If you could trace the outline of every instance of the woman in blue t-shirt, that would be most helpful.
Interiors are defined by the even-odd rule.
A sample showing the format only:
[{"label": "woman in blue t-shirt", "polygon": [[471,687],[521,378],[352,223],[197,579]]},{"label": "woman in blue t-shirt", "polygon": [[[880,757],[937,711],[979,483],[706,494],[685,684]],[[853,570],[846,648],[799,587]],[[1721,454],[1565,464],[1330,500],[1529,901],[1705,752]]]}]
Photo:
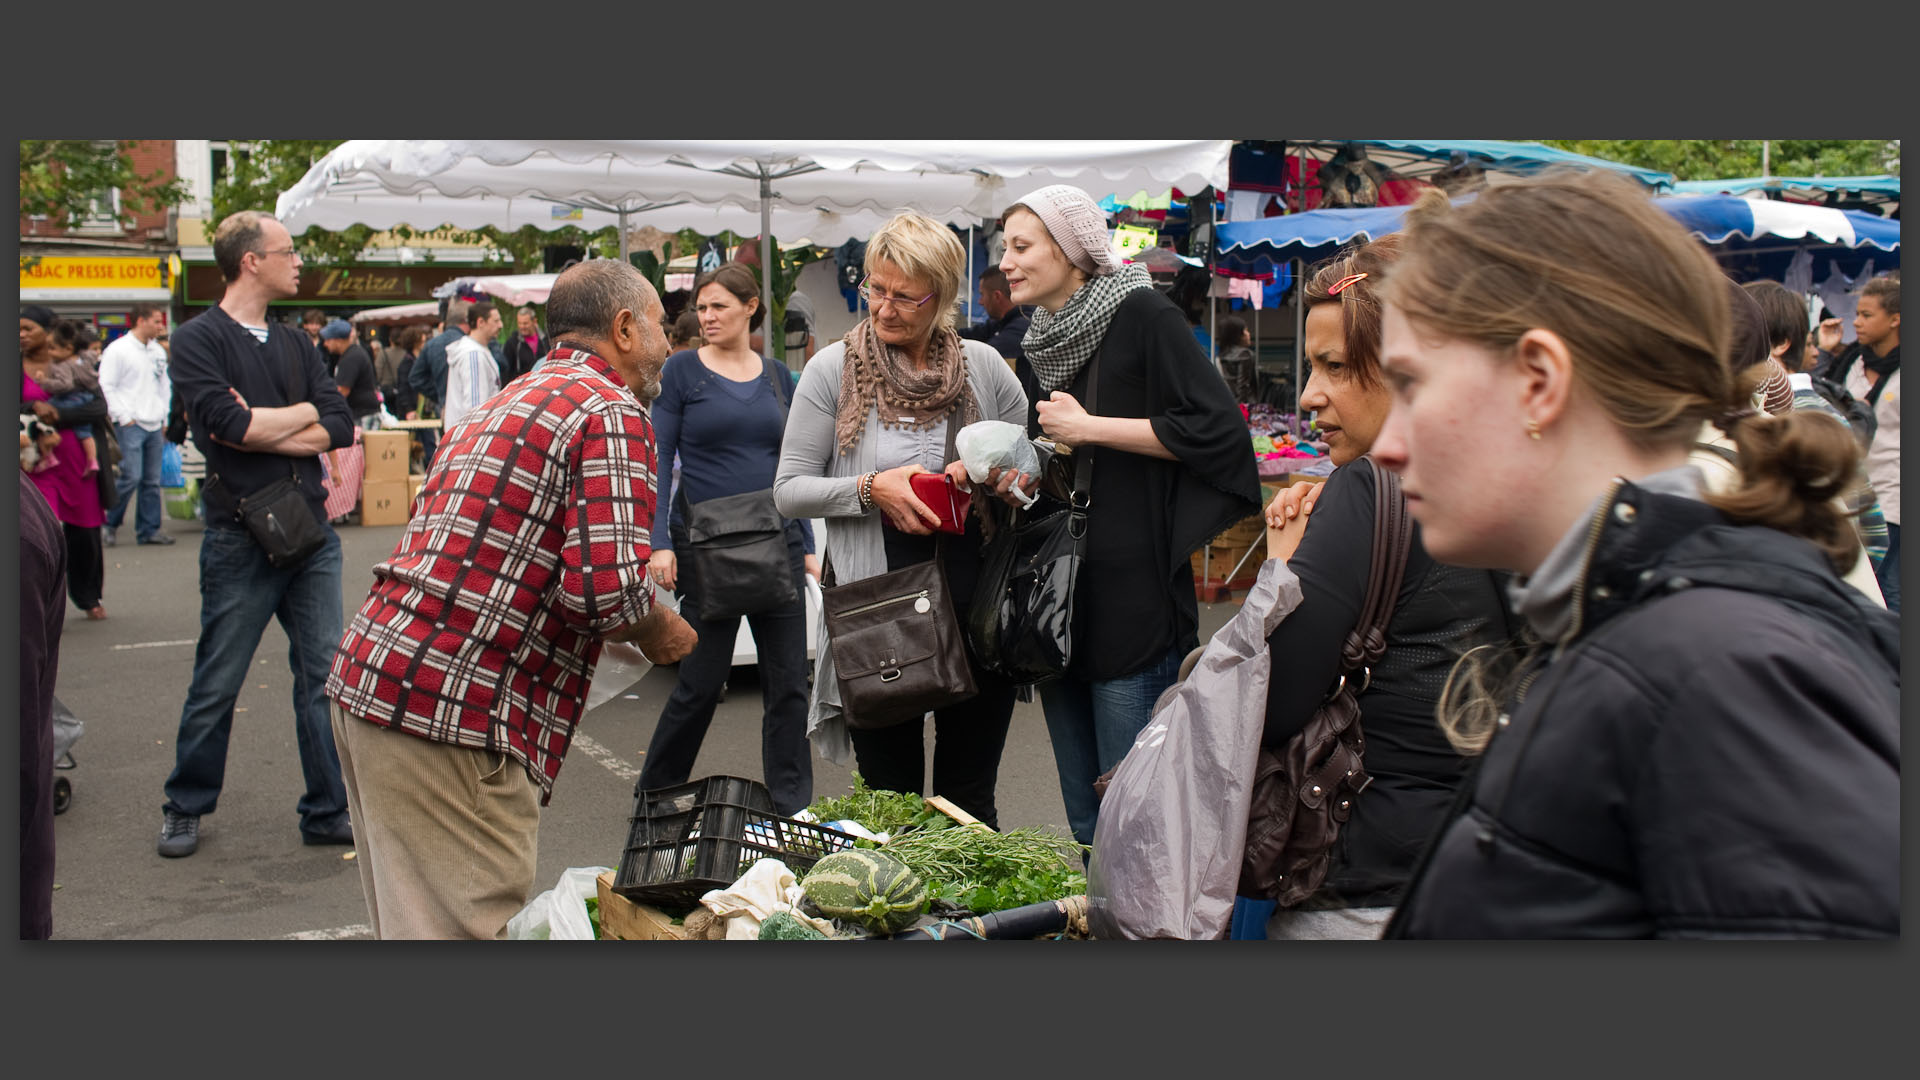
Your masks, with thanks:
[{"label": "woman in blue t-shirt", "polygon": [[[763,319],[753,272],[732,262],[702,275],[695,283],[694,306],[706,345],[673,353],[663,368],[660,393],[650,408],[662,465],[679,456],[678,474],[661,478],[649,572],[662,587],[675,589],[682,615],[700,636],[695,650],[678,664],[677,684],[660,714],[639,781],[644,790],[686,783],[730,670],[739,619],[703,620],[698,607],[699,582],[690,562],[675,553],[687,545],[686,504],[772,488],[794,379],[784,364],[755,355],[748,339]],[[763,774],[777,813],[792,815],[812,801],[811,749],[807,735],[808,700],[804,574],[820,579],[810,527],[803,521],[788,521],[786,533],[797,598],[780,609],[745,616],[756,645],[764,708],[762,749]]]}]

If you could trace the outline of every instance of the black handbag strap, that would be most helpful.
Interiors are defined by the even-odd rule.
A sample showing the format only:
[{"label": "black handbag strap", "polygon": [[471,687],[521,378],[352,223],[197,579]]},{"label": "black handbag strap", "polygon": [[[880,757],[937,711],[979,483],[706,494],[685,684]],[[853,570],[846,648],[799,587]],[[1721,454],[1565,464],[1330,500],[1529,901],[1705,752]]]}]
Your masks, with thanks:
[{"label": "black handbag strap", "polygon": [[[1084,541],[1091,504],[1091,479],[1093,447],[1075,447],[1076,460],[1074,485],[1069,497],[1070,509],[1067,532],[1077,545]],[[1097,415],[1098,385],[1100,350],[1096,349],[1087,366],[1087,398],[1084,409],[1091,415]]]},{"label": "black handbag strap", "polygon": [[1363,457],[1374,473],[1376,496],[1373,542],[1367,591],[1358,620],[1342,646],[1341,661],[1343,675],[1360,670],[1378,661],[1386,649],[1385,633],[1396,606],[1410,548],[1412,525],[1399,479],[1394,473],[1377,465],[1370,457]]}]

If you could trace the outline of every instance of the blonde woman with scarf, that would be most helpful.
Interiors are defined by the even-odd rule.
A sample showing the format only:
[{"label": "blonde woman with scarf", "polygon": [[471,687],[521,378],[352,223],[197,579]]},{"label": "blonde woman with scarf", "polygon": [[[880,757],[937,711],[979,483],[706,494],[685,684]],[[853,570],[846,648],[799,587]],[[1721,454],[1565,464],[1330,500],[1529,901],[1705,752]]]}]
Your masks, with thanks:
[{"label": "blonde woman with scarf", "polygon": [[[915,212],[889,220],[868,240],[861,291],[869,316],[808,360],[795,391],[774,484],[775,507],[788,518],[824,518],[826,563],[836,584],[849,583],[934,558],[936,514],[912,494],[909,478],[918,473],[947,471],[964,480],[964,467],[945,459],[949,428],[989,419],[1024,425],[1029,406],[1015,375],[993,348],[957,336],[954,307],[965,277],[966,255],[950,229]],[[977,695],[936,712],[932,790],[997,829],[994,793],[1016,689],[974,661]],[[875,789],[922,793],[926,783],[923,719],[877,729],[849,729],[839,693],[823,617],[807,729],[823,758],[845,765],[850,755],[863,779]],[[965,536],[950,536],[943,555],[950,590],[963,623],[979,572],[982,543],[978,519],[970,515]]]},{"label": "blonde woman with scarf", "polygon": [[[1070,825],[1078,842],[1091,844],[1098,815],[1093,781],[1124,758],[1186,653],[1197,645],[1198,613],[1189,555],[1221,530],[1260,511],[1261,493],[1248,430],[1233,396],[1191,334],[1181,310],[1153,287],[1145,269],[1122,263],[1110,241],[1104,214],[1085,191],[1065,184],[1032,191],[1005,216],[1003,261],[1014,304],[1037,306],[1022,345],[1039,383],[1037,432],[1092,458],[1090,519],[1074,615],[1072,664],[1066,675],[1039,685]],[[1091,373],[1097,369],[1097,414],[1086,409]]]}]

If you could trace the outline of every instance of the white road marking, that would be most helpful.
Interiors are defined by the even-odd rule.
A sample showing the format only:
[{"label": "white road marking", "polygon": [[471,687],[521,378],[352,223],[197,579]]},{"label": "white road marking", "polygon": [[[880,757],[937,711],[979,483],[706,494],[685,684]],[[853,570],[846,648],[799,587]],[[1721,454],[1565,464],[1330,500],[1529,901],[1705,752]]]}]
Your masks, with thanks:
[{"label": "white road marking", "polygon": [[374,935],[370,924],[355,924],[347,926],[328,929],[305,931],[284,935],[280,940],[343,940],[363,938],[370,938]]},{"label": "white road marking", "polygon": [[197,643],[197,639],[184,639],[180,640],[161,641],[126,644],[116,644],[111,647],[115,651],[145,648],[193,645]]},{"label": "white road marking", "polygon": [[573,738],[573,745],[593,758],[623,780],[630,781],[636,780],[641,770],[625,761],[612,751],[603,745],[583,734],[576,733]]}]

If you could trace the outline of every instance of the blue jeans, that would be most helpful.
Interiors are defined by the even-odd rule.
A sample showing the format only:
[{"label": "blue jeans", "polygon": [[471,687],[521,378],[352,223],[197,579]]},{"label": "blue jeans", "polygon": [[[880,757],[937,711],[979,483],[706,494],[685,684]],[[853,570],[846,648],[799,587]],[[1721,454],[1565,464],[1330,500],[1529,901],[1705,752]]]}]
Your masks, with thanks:
[{"label": "blue jeans", "polygon": [[1888,610],[1897,615],[1900,610],[1900,569],[1899,565],[1900,543],[1900,525],[1888,522],[1889,542],[1885,555],[1875,572]]},{"label": "blue jeans", "polygon": [[139,492],[136,508],[136,535],[139,540],[148,539],[160,530],[163,510],[160,489],[164,432],[158,429],[150,431],[136,424],[116,425],[115,432],[122,458],[116,482],[116,502],[106,518],[108,528],[117,530],[123,523],[135,489]]},{"label": "blue jeans", "polygon": [[1153,705],[1161,693],[1174,682],[1187,649],[1173,648],[1159,661],[1138,672],[1112,680],[1092,681],[1064,678],[1041,684],[1038,689],[1054,752],[1067,818],[1076,841],[1091,845],[1097,822],[1098,801],[1092,783],[1124,758],[1150,718]]},{"label": "blue jeans", "polygon": [[193,816],[213,813],[222,787],[234,706],[269,618],[277,617],[290,643],[289,658],[294,680],[292,701],[298,747],[306,788],[297,805],[303,833],[324,833],[334,829],[347,813],[347,799],[333,736],[325,683],[342,631],[342,557],[339,537],[327,528],[328,542],[298,569],[274,569],[250,534],[240,529],[209,526],[203,534],[200,551],[201,626],[190,687],[183,708],[176,743],[176,766],[165,783],[166,809]]}]

